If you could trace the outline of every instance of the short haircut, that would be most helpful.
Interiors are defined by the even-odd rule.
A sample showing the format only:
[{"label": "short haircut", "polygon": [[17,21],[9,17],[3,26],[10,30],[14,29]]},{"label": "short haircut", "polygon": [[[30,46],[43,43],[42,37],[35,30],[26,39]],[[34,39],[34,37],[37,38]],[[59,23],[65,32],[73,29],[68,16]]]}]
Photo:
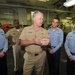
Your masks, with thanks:
[{"label": "short haircut", "polygon": [[43,14],[43,13],[37,10],[35,12],[34,10],[33,17],[37,16],[35,15],[40,13],[41,14]]},{"label": "short haircut", "polygon": [[75,24],[74,20],[73,23],[74,24]]},{"label": "short haircut", "polygon": [[16,21],[18,24],[19,22],[16,18],[15,20],[14,18],[13,23]]},{"label": "short haircut", "polygon": [[60,22],[60,19],[57,17],[53,18],[56,19]]}]

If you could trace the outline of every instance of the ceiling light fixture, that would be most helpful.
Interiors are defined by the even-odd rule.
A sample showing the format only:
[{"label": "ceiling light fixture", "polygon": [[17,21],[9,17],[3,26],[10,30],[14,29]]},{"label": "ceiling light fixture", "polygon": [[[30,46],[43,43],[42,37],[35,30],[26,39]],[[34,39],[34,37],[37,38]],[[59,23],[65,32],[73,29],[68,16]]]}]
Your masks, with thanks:
[{"label": "ceiling light fixture", "polygon": [[48,0],[37,0],[39,1],[46,2],[50,0]]},{"label": "ceiling light fixture", "polygon": [[66,19],[72,19],[72,17],[66,17]]},{"label": "ceiling light fixture", "polygon": [[63,5],[66,7],[70,7],[74,5],[75,5],[75,0],[67,0]]},{"label": "ceiling light fixture", "polygon": [[12,15],[14,13],[4,13],[2,14],[8,15]]}]

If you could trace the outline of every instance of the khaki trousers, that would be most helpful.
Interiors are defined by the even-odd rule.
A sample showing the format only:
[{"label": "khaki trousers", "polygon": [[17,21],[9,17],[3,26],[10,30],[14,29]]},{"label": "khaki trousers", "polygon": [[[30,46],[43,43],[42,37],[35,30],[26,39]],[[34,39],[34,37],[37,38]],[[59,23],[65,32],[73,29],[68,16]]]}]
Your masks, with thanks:
[{"label": "khaki trousers", "polygon": [[35,56],[36,55],[28,54],[27,51],[24,55],[25,62],[24,63],[23,71],[23,75],[31,75],[33,69],[34,67],[36,75],[43,75],[44,68],[46,56],[46,52],[45,51],[41,51],[43,52],[39,53],[39,55]]},{"label": "khaki trousers", "polygon": [[23,68],[23,64],[24,60],[23,57],[24,53],[21,49],[21,46],[19,45],[13,45],[13,51],[14,63],[14,71],[16,71],[21,68]]}]

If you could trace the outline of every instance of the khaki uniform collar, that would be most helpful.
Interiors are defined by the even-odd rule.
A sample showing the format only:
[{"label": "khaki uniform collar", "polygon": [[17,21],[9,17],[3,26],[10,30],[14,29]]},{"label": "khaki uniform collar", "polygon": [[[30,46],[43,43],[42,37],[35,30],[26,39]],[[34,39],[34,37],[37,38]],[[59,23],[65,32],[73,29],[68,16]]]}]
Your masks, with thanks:
[{"label": "khaki uniform collar", "polygon": [[[35,30],[33,25],[32,24],[30,28]],[[42,29],[42,28],[41,26],[38,30]]]}]

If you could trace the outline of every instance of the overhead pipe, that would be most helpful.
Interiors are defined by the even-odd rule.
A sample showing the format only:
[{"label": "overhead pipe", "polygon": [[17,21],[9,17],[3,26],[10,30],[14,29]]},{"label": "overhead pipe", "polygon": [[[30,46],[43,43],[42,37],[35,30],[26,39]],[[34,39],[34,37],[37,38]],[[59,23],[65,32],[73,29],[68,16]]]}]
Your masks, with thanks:
[{"label": "overhead pipe", "polygon": [[23,8],[27,8],[36,9],[49,11],[58,12],[60,12],[64,13],[62,12],[67,13],[75,13],[75,12],[71,11],[60,10],[56,9],[50,9],[41,7],[37,7],[24,5],[17,4],[19,5],[11,4],[4,4],[0,3],[0,6],[5,6],[12,7]]}]

